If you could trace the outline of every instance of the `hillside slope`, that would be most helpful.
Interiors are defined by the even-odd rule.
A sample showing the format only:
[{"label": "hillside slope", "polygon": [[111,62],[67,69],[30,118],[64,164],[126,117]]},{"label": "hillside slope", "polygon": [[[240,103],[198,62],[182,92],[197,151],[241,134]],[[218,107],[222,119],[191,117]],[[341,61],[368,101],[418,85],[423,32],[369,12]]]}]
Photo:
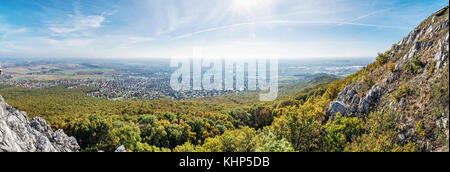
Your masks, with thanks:
[{"label": "hillside slope", "polygon": [[448,143],[449,129],[448,125],[449,109],[449,69],[448,65],[449,49],[449,10],[448,6],[435,13],[423,22],[406,37],[398,43],[393,45],[392,49],[383,54],[379,55],[376,62],[367,67],[364,74],[347,86],[337,95],[337,100],[330,103],[328,114],[333,118],[337,113],[352,116],[364,118],[372,112],[380,112],[395,116],[396,127],[394,128],[398,133],[398,139],[400,143],[412,142],[416,143],[421,151],[448,151]]}]

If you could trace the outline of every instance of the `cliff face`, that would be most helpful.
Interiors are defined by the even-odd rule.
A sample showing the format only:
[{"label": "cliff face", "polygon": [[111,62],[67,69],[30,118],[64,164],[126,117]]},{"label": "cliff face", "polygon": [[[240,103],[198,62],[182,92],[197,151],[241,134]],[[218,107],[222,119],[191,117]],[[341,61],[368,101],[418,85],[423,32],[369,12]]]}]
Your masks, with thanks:
[{"label": "cliff face", "polygon": [[391,50],[379,56],[377,60],[377,67],[369,69],[367,74],[350,84],[338,95],[337,100],[330,104],[328,111],[332,118],[338,113],[348,116],[355,116],[363,118],[367,115],[374,112],[391,114],[396,116],[398,138],[398,143],[414,142],[424,151],[448,151],[448,143],[449,129],[448,125],[449,109],[449,69],[448,65],[449,49],[449,10],[448,6],[435,13],[424,21],[407,36],[398,43],[393,45]]},{"label": "cliff face", "polygon": [[69,137],[61,130],[53,132],[51,128],[44,119],[37,117],[29,121],[25,112],[21,112],[5,103],[4,99],[0,95],[0,152],[75,152],[80,150],[75,138]]}]

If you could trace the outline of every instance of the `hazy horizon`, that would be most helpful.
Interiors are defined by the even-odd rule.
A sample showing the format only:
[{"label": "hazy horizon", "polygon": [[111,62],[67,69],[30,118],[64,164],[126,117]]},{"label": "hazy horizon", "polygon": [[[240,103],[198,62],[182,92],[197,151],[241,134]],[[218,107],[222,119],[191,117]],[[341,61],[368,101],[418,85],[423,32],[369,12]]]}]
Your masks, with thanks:
[{"label": "hazy horizon", "polygon": [[432,13],[447,5],[449,1],[443,0],[422,1],[414,0],[385,0],[369,2],[352,0],[324,1],[308,0],[304,1],[272,0],[214,0],[208,1],[196,0],[192,1],[160,0],[138,1],[106,0],[94,1],[81,0],[61,1],[54,0],[36,1],[17,0],[17,1],[0,1],[0,57],[28,57],[37,58],[41,57],[62,58],[131,58],[135,59],[152,58],[168,58],[179,55],[191,56],[193,48],[201,48],[205,57],[275,57],[287,59],[313,59],[372,57],[389,49],[393,43],[398,42],[423,20]]},{"label": "hazy horizon", "polygon": [[[141,61],[162,60],[166,60],[168,61],[174,58],[170,57],[149,57],[145,58],[127,57],[0,57],[0,60],[12,59],[17,60],[54,60],[58,61],[59,60],[63,61],[68,60],[77,60],[81,61],[85,60],[89,61],[90,60],[112,60],[123,61],[127,60],[132,61]],[[285,61],[312,61],[335,60],[375,60],[377,56],[374,56],[370,57],[309,57],[311,58],[305,57],[287,57],[277,58],[278,60]],[[220,60],[222,60],[228,57],[202,57],[205,58],[216,58]],[[263,56],[261,57],[256,57],[257,59],[268,58],[271,56]],[[192,57],[188,55],[187,59],[188,58],[192,59]],[[248,58],[246,57],[241,57],[244,58]]]}]

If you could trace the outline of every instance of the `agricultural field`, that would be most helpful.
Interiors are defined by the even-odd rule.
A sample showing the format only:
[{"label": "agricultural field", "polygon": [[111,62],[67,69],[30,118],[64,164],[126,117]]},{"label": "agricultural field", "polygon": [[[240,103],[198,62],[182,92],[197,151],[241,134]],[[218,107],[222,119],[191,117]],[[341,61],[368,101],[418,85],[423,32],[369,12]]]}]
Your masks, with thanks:
[{"label": "agricultural field", "polygon": [[111,79],[112,75],[116,74],[115,69],[105,68],[101,68],[76,64],[55,64],[33,65],[30,66],[26,65],[22,65],[19,63],[15,64],[15,66],[3,68],[5,75],[11,76],[11,79],[20,81],[21,80],[60,80],[83,79]]}]

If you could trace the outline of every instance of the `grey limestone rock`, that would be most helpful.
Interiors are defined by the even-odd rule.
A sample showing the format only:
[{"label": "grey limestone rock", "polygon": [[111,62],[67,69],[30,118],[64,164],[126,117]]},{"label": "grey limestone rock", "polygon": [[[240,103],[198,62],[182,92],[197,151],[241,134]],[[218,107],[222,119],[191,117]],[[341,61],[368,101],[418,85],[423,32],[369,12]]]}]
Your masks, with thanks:
[{"label": "grey limestone rock", "polygon": [[62,130],[52,131],[52,128],[48,125],[44,119],[37,117],[29,121],[26,112],[21,112],[7,104],[0,95],[0,152],[75,152],[81,150],[75,138],[67,136]]}]

